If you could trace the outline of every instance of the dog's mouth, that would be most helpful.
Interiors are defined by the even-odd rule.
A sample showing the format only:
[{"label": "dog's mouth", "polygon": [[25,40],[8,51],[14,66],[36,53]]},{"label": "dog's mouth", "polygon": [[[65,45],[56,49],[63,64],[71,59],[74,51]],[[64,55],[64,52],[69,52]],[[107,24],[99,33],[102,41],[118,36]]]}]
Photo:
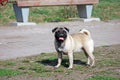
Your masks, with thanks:
[{"label": "dog's mouth", "polygon": [[64,37],[59,37],[59,40],[64,41]]}]

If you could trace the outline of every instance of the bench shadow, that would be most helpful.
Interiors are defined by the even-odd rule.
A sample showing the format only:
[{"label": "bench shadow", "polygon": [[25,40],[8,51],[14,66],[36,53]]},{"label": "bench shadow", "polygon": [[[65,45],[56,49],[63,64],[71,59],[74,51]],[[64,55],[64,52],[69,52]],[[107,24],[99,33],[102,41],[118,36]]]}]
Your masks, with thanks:
[{"label": "bench shadow", "polygon": [[[42,64],[46,66],[55,66],[57,63],[57,58],[52,60],[46,59],[39,61],[35,61],[38,63]],[[81,65],[86,66],[86,62],[79,60],[74,60],[74,64],[79,65]],[[63,59],[63,60],[61,65],[65,67],[69,67],[69,60],[67,59]]]}]

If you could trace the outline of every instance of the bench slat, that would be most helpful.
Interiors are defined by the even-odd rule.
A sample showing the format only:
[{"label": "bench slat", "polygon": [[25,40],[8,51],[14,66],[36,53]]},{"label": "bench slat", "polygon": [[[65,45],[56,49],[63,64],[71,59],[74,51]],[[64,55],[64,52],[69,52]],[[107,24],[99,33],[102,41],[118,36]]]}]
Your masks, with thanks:
[{"label": "bench slat", "polygon": [[96,4],[100,1],[98,0],[17,0],[17,5],[21,7],[26,7],[24,6],[28,7],[26,6],[30,7],[35,6],[37,7],[38,6],[54,6],[67,5],[76,5],[89,4]]}]

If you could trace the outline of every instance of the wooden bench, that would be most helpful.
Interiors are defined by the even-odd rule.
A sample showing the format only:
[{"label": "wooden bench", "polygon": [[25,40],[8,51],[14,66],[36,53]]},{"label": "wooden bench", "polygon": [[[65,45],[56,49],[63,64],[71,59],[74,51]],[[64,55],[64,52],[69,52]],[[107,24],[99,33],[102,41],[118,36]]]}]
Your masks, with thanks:
[{"label": "wooden bench", "polygon": [[78,14],[80,18],[84,18],[86,19],[91,18],[92,11],[93,5],[98,3],[100,1],[98,0],[16,0],[16,2],[17,3],[13,4],[13,6],[15,13],[17,21],[17,22],[24,23],[28,23],[29,9],[31,7],[47,6],[62,6],[66,5],[70,6],[72,5],[76,5],[78,10]]}]

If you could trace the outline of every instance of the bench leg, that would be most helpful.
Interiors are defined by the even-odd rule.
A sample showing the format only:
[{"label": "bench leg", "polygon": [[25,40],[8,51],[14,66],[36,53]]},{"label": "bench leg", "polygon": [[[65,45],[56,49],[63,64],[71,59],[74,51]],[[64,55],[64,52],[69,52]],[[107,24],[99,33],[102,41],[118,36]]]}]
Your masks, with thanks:
[{"label": "bench leg", "polygon": [[92,11],[93,5],[79,5],[77,6],[78,12],[78,14],[80,18],[91,18]]},{"label": "bench leg", "polygon": [[13,7],[15,14],[17,22],[18,27],[19,26],[26,25],[35,25],[35,23],[32,23],[28,22],[29,18],[29,7],[18,7],[17,4],[13,4]]},{"label": "bench leg", "polygon": [[84,22],[95,21],[100,21],[100,19],[98,18],[91,18],[92,13],[93,5],[78,5],[77,8],[78,10],[78,14],[82,21],[83,20]]}]

